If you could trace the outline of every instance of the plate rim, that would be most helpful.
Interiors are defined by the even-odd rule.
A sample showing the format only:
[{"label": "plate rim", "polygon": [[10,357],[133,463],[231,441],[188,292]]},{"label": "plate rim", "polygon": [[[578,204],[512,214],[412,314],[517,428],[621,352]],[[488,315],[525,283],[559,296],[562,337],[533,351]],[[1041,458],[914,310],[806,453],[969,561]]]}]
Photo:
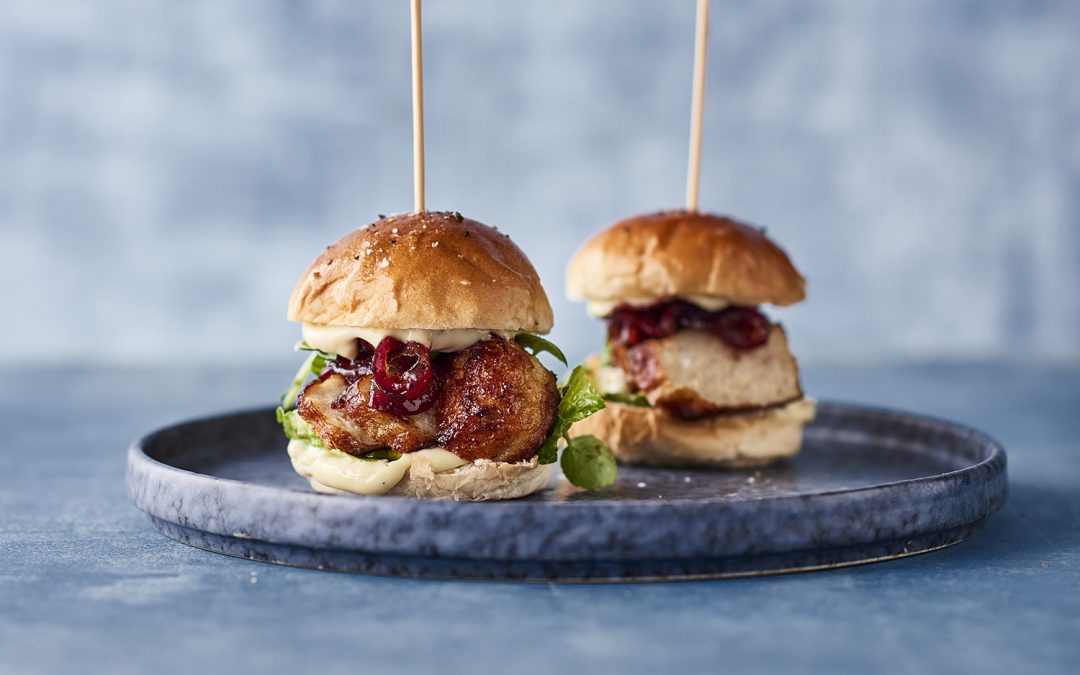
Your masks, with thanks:
[{"label": "plate rim", "polygon": [[[881,488],[937,480],[995,464],[1000,461],[1003,469],[1007,467],[1007,455],[1002,444],[989,434],[971,426],[934,416],[836,400],[817,400],[817,411],[866,414],[899,422],[912,422],[927,423],[942,427],[950,432],[962,432],[991,450],[988,456],[971,465],[937,474],[854,488],[839,488],[813,493],[814,497],[835,494],[849,494]],[[268,413],[272,415],[277,406],[258,406],[199,417],[186,418],[143,434],[132,441],[128,449],[128,464],[130,468],[133,455],[141,462],[151,463],[172,471],[222,482],[251,486],[257,486],[242,480],[212,476],[162,462],[148,455],[143,446],[170,432],[175,432],[185,427],[226,420],[235,417]],[[420,501],[433,504],[443,503],[460,505],[525,507],[539,503],[519,499],[492,501],[472,501],[424,500],[398,495],[323,494],[290,487],[258,486],[300,494],[342,499]],[[724,497],[704,497],[699,499],[666,501],[649,498],[619,500],[620,504],[676,504],[683,500],[695,503],[723,502],[728,503],[734,500]],[[576,501],[572,502],[546,502],[552,508],[592,505],[609,505],[613,502],[597,501]],[[788,498],[803,499],[801,495],[754,496],[738,500],[744,502],[765,500],[770,501]],[[678,467],[652,467],[657,469],[678,470]],[[807,430],[813,430],[816,419],[807,426]]]},{"label": "plate rim", "polygon": [[[428,518],[469,515],[482,511],[508,519],[535,509],[559,509],[587,516],[598,511],[620,510],[623,518],[642,522],[672,514],[700,515],[704,511],[715,511],[717,518],[740,514],[769,503],[781,512],[785,510],[822,517],[849,502],[848,507],[871,502],[884,493],[902,489],[916,490],[926,486],[928,498],[949,497],[958,483],[981,482],[989,502],[968,519],[953,518],[938,524],[938,529],[971,523],[985,518],[1000,508],[1007,496],[1007,458],[1003,446],[990,435],[969,426],[934,417],[884,408],[839,402],[819,402],[820,413],[872,417],[896,424],[915,424],[935,431],[964,437],[964,441],[985,449],[984,458],[967,466],[937,474],[853,488],[841,488],[800,495],[765,495],[736,499],[722,496],[672,500],[654,498],[549,502],[513,500],[497,502],[464,502],[424,500],[398,496],[326,495],[295,488],[258,484],[236,479],[222,478],[177,467],[151,457],[145,448],[172,434],[182,433],[185,428],[247,416],[272,415],[274,407],[257,407],[194,418],[162,427],[136,439],[128,449],[127,476],[129,495],[137,508],[157,518],[219,535],[249,538],[271,543],[355,550],[349,546],[329,546],[317,539],[244,534],[245,528],[223,524],[216,528],[180,521],[147,503],[136,483],[140,481],[167,481],[170,476],[209,492],[222,489],[222,484],[263,499],[289,500],[291,507],[312,511],[344,512],[362,510],[377,518],[393,514],[405,505],[423,510]],[[430,555],[462,558],[495,559],[490,553],[470,557],[467,550],[444,543],[430,547]],[[396,555],[416,555],[416,546],[394,547],[386,544],[372,551]],[[549,557],[532,555],[529,559],[573,560],[564,542]],[[797,544],[789,548],[780,546],[757,551],[741,550],[733,554],[796,551],[806,547]],[[613,553],[612,561],[630,556]],[[509,553],[506,560],[526,559]],[[843,540],[839,545],[849,545],[853,541]],[[933,531],[924,528],[911,534]],[[594,554],[588,558],[605,559]]]}]

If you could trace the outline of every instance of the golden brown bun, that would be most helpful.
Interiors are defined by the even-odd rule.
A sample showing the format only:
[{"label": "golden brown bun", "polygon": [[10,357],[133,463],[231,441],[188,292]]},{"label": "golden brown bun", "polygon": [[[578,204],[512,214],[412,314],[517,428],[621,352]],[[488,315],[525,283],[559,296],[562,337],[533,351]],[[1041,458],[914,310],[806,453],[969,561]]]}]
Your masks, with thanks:
[{"label": "golden brown bun", "polygon": [[[549,482],[553,464],[541,465],[535,457],[528,461],[515,463],[481,460],[444,472],[435,472],[429,462],[415,462],[399,483],[386,494],[419,498],[461,501],[490,501],[520,498],[544,489]],[[300,473],[306,477],[316,491],[335,494],[349,494],[348,492],[321,484],[310,476]]]},{"label": "golden brown bun", "polygon": [[587,241],[569,262],[567,273],[567,294],[571,299],[595,302],[613,302],[695,295],[716,297],[740,305],[774,304],[788,306],[805,298],[805,281],[783,250],[771,241],[761,230],[722,216],[682,211],[670,211],[628,218],[612,225]]},{"label": "golden brown bun", "polygon": [[485,501],[515,499],[542,490],[549,482],[553,464],[541,465],[535,457],[528,461],[515,463],[480,460],[446,472],[434,473],[429,465],[415,463],[400,483],[387,494],[433,499],[448,499],[458,501]]},{"label": "golden brown bun", "polygon": [[552,310],[537,273],[523,252],[504,233],[455,213],[425,212],[390,216],[351,233],[328,248],[313,262],[294,288],[288,307],[288,319],[311,324],[398,329],[424,329],[437,330],[467,328],[547,333],[553,324]]},{"label": "golden brown bun", "polygon": [[803,426],[813,419],[815,408],[813,400],[804,398],[779,408],[753,413],[718,416],[693,420],[683,420],[657,408],[638,407],[609,402],[605,408],[572,426],[570,436],[594,435],[608,446],[619,461],[630,464],[645,464],[657,466],[731,468],[764,465],[797,453],[801,444]]}]

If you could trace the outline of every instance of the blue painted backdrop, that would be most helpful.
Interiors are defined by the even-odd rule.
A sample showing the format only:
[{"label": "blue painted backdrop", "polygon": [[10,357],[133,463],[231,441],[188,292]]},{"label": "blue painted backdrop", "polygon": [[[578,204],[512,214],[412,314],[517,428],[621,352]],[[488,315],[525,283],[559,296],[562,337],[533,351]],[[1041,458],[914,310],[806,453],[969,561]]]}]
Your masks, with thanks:
[{"label": "blue painted backdrop", "polygon": [[[282,319],[289,289],[308,261],[330,241],[382,213],[411,208],[408,16],[406,1],[324,1],[6,0],[0,4],[0,267],[5,307],[3,359],[286,359],[297,332]],[[715,2],[703,168],[703,206],[768,226],[811,280],[807,304],[781,314],[804,358],[1080,357],[1080,2],[863,0]],[[625,215],[681,205],[684,187],[693,1],[428,0],[425,13],[429,207],[459,211],[508,231],[531,256],[547,285],[558,315],[555,336],[576,357],[591,349],[601,330],[563,297],[562,266],[584,236]]]}]

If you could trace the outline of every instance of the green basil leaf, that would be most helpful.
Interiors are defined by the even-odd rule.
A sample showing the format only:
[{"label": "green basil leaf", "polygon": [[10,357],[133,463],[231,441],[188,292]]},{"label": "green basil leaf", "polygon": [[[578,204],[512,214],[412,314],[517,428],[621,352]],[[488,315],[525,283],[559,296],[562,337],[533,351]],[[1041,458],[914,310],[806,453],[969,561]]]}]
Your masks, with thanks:
[{"label": "green basil leaf", "polygon": [[585,435],[569,439],[567,446],[562,455],[560,462],[561,469],[569,481],[576,486],[591,490],[607,487],[614,483],[617,475],[617,465],[614,455],[605,445],[592,435]]},{"label": "green basil leaf", "polygon": [[515,336],[514,341],[529,353],[536,357],[543,352],[549,353],[565,365],[568,365],[567,359],[561,349],[551,342],[539,336],[526,333],[521,333]]},{"label": "green basil leaf", "polygon": [[607,393],[602,396],[605,401],[609,401],[631,406],[649,408],[653,407],[649,400],[643,394],[637,393]]}]

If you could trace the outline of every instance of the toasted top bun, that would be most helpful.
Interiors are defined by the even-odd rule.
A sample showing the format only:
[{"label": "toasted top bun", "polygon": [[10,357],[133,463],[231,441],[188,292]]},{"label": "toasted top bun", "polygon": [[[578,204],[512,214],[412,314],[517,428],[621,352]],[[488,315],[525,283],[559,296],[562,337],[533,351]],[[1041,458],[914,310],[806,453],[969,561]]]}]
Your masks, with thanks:
[{"label": "toasted top bun", "polygon": [[392,215],[351,233],[326,249],[308,268],[293,290],[288,309],[288,319],[311,324],[394,329],[482,329],[547,333],[554,322],[551,308],[537,273],[523,252],[503,232],[448,211]]},{"label": "toasted top bun", "polygon": [[666,298],[678,296],[707,296],[742,305],[772,304],[788,306],[805,298],[805,281],[785,253],[765,235],[764,231],[722,216],[683,211],[670,211],[628,218],[609,227],[587,241],[569,262],[567,273],[567,293],[571,299],[595,302],[617,302]]}]

